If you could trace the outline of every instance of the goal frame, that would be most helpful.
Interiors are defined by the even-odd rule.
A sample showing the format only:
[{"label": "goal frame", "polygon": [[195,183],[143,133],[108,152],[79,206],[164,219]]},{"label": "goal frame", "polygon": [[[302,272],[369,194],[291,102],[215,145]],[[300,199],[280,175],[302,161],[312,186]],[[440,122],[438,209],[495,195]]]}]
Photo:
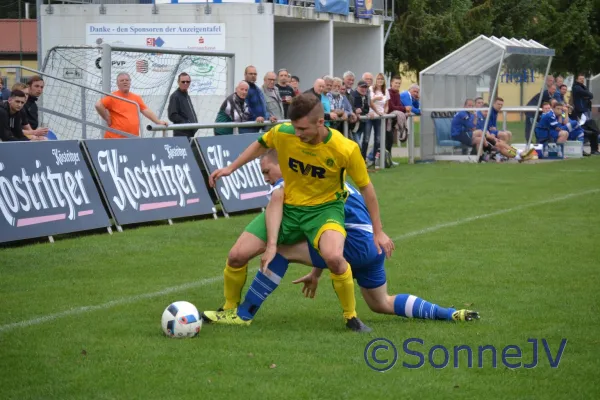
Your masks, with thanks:
[{"label": "goal frame", "polygon": [[[112,67],[112,52],[117,51],[147,53],[148,54],[153,53],[183,55],[206,57],[225,57],[227,70],[226,75],[226,96],[233,93],[235,85],[235,53],[223,52],[200,51],[187,49],[167,48],[144,47],[104,43],[100,46],[102,50],[101,68],[102,70],[102,90],[109,93],[111,92]],[[170,85],[164,95],[164,100],[156,113],[159,117],[162,115],[167,104],[171,89]],[[170,76],[171,83],[175,80],[176,76]],[[173,75],[178,72],[174,69]]]}]

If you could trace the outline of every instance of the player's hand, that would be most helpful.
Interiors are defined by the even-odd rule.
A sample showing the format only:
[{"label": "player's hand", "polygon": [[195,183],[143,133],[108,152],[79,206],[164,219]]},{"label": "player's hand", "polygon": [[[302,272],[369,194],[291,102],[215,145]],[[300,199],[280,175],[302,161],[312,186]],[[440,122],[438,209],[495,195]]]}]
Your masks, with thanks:
[{"label": "player's hand", "polygon": [[268,269],[269,264],[271,263],[275,256],[277,252],[277,246],[275,245],[268,245],[266,249],[261,258],[261,262],[260,269],[261,272],[266,275],[270,275],[270,271]]},{"label": "player's hand", "polygon": [[303,277],[293,281],[292,283],[296,284],[303,283],[304,285],[302,289],[302,293],[308,298],[315,298],[319,278],[312,273],[309,273]]},{"label": "player's hand", "polygon": [[394,242],[382,231],[374,235],[374,239],[375,245],[379,255],[384,251],[386,255],[386,258],[390,258],[395,247]]},{"label": "player's hand", "polygon": [[221,168],[214,171],[209,177],[209,184],[213,189],[216,185],[216,181],[220,178],[223,177],[228,176],[234,171],[232,170],[229,165],[228,167]]}]

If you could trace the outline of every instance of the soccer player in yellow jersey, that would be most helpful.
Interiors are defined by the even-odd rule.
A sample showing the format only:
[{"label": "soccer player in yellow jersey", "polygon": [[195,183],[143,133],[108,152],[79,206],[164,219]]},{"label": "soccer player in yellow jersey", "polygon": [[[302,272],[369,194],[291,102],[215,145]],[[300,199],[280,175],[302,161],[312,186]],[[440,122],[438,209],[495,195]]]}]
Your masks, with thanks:
[{"label": "soccer player in yellow jersey", "polygon": [[[260,156],[270,148],[276,148],[285,184],[283,215],[280,227],[270,226],[264,215],[260,215],[245,229],[257,239],[247,252],[257,254],[261,251],[256,244],[267,242],[261,265],[265,268],[276,254],[278,244],[292,244],[308,239],[314,248],[318,250],[330,270],[334,288],[340,301],[347,327],[358,332],[371,331],[357,317],[355,309],[354,284],[349,266],[343,255],[345,237],[344,218],[344,201],[347,196],[345,185],[346,173],[351,177],[363,195],[372,221],[375,246],[380,253],[384,251],[389,258],[394,248],[394,244],[382,229],[377,198],[358,145],[345,137],[339,132],[324,126],[324,111],[320,100],[310,94],[303,94],[294,98],[287,113],[292,123],[275,126],[247,148],[231,165],[213,172],[209,178],[210,185],[214,187],[216,179],[229,175],[248,162]],[[240,301],[241,292],[246,280],[247,264],[236,268],[229,264],[229,259],[224,272],[226,304],[223,309],[234,309]],[[277,237],[269,237],[268,232],[277,232]]]}]

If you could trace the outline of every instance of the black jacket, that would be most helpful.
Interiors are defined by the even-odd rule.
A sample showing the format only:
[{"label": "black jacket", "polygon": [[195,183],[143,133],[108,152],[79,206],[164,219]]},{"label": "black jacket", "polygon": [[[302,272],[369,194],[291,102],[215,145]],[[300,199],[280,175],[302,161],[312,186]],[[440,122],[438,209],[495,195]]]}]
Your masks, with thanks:
[{"label": "black jacket", "polygon": [[36,130],[39,126],[38,111],[38,107],[36,103],[39,97],[32,96],[30,94],[26,103],[23,108],[24,108],[27,115],[27,119],[31,127],[31,129]]},{"label": "black jacket", "polygon": [[591,101],[593,98],[593,94],[588,90],[586,86],[581,84],[575,81],[572,86],[572,94],[574,110],[573,114],[579,117],[584,113],[591,111]]},{"label": "black jacket", "polygon": [[[168,119],[175,124],[194,123],[198,122],[196,114],[190,97],[187,92],[184,92],[177,88],[170,96],[168,107]],[[174,130],[175,133],[181,135],[183,134],[189,137],[193,137],[198,130]]]},{"label": "black jacket", "polygon": [[22,133],[21,111],[14,114],[10,114],[10,106],[7,101],[0,104],[0,141],[29,141],[29,139]]}]

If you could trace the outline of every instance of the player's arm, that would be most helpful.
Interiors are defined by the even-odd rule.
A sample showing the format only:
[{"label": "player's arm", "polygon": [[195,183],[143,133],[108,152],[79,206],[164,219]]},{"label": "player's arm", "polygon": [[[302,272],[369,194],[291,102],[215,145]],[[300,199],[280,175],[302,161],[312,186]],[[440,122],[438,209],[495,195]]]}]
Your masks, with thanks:
[{"label": "player's arm", "polygon": [[266,249],[261,258],[261,272],[266,275],[267,268],[277,253],[277,245],[281,223],[283,216],[284,192],[283,187],[279,187],[271,193],[271,198],[266,208],[265,214],[267,233],[267,240]]},{"label": "player's arm", "polygon": [[355,145],[348,164],[348,173],[359,188],[369,212],[373,227],[374,240],[379,254],[381,254],[382,248],[385,252],[387,257],[390,257],[395,247],[393,242],[383,231],[380,215],[380,211],[378,202],[374,187],[371,182],[363,159],[361,155],[360,150],[357,145]]},{"label": "player's arm", "polygon": [[313,267],[311,273],[308,274],[296,280],[292,281],[293,284],[297,284],[302,283],[304,284],[302,291],[305,297],[315,298],[316,292],[318,285],[318,281],[322,275],[323,269],[315,267]]},{"label": "player's arm", "polygon": [[95,107],[95,108],[97,112],[103,120],[105,120],[109,127],[112,123],[111,119],[110,114],[103,101],[105,99],[101,99],[96,102]]}]

